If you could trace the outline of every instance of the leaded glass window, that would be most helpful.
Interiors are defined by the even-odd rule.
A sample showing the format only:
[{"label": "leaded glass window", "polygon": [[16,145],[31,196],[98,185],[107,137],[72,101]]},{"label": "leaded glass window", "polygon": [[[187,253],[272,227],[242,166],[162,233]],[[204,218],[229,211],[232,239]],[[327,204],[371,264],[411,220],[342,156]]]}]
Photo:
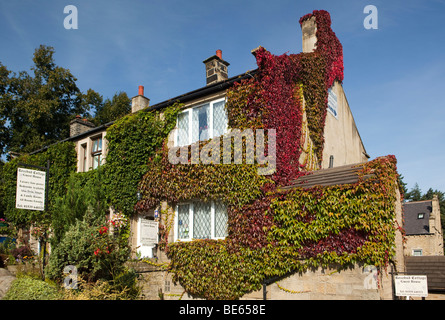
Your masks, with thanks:
[{"label": "leaded glass window", "polygon": [[190,205],[188,204],[178,205],[178,239],[188,239],[189,237],[190,211]]},{"label": "leaded glass window", "polygon": [[226,115],[226,112],[224,107],[225,105],[224,101],[219,101],[221,102],[214,103],[213,106],[213,136],[216,137],[223,135],[227,130],[228,123],[228,119]]},{"label": "leaded glass window", "polygon": [[227,229],[228,217],[227,208],[224,204],[219,202],[215,202],[214,207],[214,215],[215,219],[214,228],[214,236],[217,238],[223,238],[227,236]]},{"label": "leaded glass window", "polygon": [[207,239],[211,238],[211,203],[205,203],[197,202],[193,204],[193,239]]},{"label": "leaded glass window", "polygon": [[189,112],[187,111],[183,112],[178,115],[178,130],[177,141],[177,145],[180,146],[188,145],[189,143]]},{"label": "leaded glass window", "polygon": [[223,203],[211,201],[213,202],[193,202],[185,204],[178,204],[175,221],[175,239],[178,240],[206,239],[216,239],[225,238],[227,235],[227,222],[228,224],[227,207]]},{"label": "leaded glass window", "polygon": [[207,104],[200,107],[193,109],[192,124],[192,142],[208,140],[210,137],[210,106],[211,105]]}]

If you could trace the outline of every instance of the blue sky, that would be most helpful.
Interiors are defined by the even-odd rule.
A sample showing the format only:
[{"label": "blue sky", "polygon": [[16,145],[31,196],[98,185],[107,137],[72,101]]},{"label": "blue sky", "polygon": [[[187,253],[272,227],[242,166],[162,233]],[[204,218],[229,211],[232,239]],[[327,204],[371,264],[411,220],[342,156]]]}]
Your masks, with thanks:
[{"label": "blue sky", "polygon": [[[397,157],[399,171],[410,189],[417,182],[424,193],[429,187],[445,191],[445,102],[445,0],[416,0],[402,1],[352,0],[344,1],[306,0],[249,1],[245,0],[208,1],[136,0],[124,1],[50,0],[46,1],[24,0],[7,1],[0,0],[0,61],[12,71],[30,70],[34,50],[41,44],[54,46],[56,64],[71,70],[84,93],[89,87],[108,98],[123,90],[131,97],[137,94],[138,85],[145,85],[145,94],[154,104],[204,86],[205,81],[203,60],[215,54],[216,49],[222,49],[224,59],[230,62],[229,77],[256,68],[255,60],[249,51],[261,45],[275,54],[301,52],[301,31],[298,21],[300,17],[315,10],[323,9],[330,12],[333,28],[343,45],[345,70],[344,89],[362,139],[371,158],[391,154]],[[63,23],[66,16],[63,12],[66,5],[75,5],[78,11],[78,30],[65,30]],[[362,11],[366,5],[374,5],[378,10],[378,29],[364,29],[363,21],[367,15]]]}]

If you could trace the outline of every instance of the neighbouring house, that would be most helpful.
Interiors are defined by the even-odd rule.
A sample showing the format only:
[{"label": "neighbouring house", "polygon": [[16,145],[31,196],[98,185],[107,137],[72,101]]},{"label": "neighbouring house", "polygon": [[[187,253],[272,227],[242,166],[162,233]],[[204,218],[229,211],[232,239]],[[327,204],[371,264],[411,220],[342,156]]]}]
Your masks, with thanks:
[{"label": "neighbouring house", "polygon": [[[144,161],[147,167],[134,193],[134,211],[131,215],[131,243],[136,255],[146,258],[145,268],[152,272],[143,273],[145,279],[144,296],[148,299],[206,298],[213,299],[391,299],[393,295],[390,271],[404,272],[401,204],[395,156],[380,157],[370,161],[356,125],[343,88],[343,49],[331,27],[330,14],[320,9],[300,19],[303,43],[303,53],[275,56],[262,47],[251,50],[259,68],[229,78],[229,63],[223,59],[221,49],[205,61],[205,86],[151,106],[142,86],[132,101],[132,115],[158,112],[160,120],[176,111],[174,129],[166,135],[164,145]],[[113,150],[107,140],[115,126],[113,122],[95,128],[86,120],[75,118],[71,124],[71,136],[66,140],[74,142],[77,158],[77,173],[107,165],[107,158]]]},{"label": "neighbouring house", "polygon": [[445,256],[441,255],[430,256],[425,255],[421,256],[409,256],[405,257],[406,263],[406,272],[411,275],[418,275],[427,276],[428,300],[444,300],[445,296]]},{"label": "neighbouring house", "polygon": [[443,235],[442,231],[439,201],[437,195],[435,195],[432,200],[407,202],[403,204],[405,222],[404,223],[404,228],[406,233],[405,256],[444,256],[443,241]]}]

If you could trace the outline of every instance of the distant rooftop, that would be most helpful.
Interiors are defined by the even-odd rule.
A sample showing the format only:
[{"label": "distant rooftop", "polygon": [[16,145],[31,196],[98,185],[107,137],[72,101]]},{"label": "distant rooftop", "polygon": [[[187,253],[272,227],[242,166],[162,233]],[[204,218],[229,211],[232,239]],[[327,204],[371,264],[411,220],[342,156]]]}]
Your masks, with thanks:
[{"label": "distant rooftop", "polygon": [[408,202],[404,204],[405,226],[406,235],[417,235],[428,234],[430,233],[429,226],[429,219],[432,212],[432,200],[425,200],[427,201],[422,201]]}]

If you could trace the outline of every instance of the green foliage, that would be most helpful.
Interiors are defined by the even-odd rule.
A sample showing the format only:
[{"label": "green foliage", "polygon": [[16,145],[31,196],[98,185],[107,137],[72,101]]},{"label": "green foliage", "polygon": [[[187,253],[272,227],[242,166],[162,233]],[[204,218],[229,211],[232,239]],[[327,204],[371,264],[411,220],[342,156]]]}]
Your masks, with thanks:
[{"label": "green foliage", "polygon": [[100,279],[110,280],[124,270],[124,264],[130,253],[127,240],[120,237],[109,234],[108,229],[104,224],[104,217],[101,219],[95,218],[93,212],[88,212],[82,220],[77,220],[75,224],[70,227],[56,247],[52,250],[46,270],[46,274],[49,278],[57,280],[63,279],[62,271],[66,266],[71,265],[75,266],[79,275],[89,281],[96,281]]},{"label": "green foliage", "polygon": [[322,159],[324,140],[324,128],[327,111],[327,99],[328,95],[325,83],[326,63],[324,56],[317,53],[301,53],[293,58],[301,64],[300,80],[299,80],[303,87],[303,94],[305,101],[305,107],[308,125],[309,134],[313,143],[318,160],[321,164]]},{"label": "green foliage", "polygon": [[63,196],[56,199],[51,221],[52,225],[53,235],[50,242],[55,246],[60,242],[65,232],[78,220],[82,220],[87,212],[92,212],[94,215],[93,219],[103,219],[108,212],[108,207],[105,200],[104,187],[102,182],[103,168],[82,173],[71,173],[68,179],[66,192]]},{"label": "green foliage", "polygon": [[81,105],[81,93],[76,84],[76,79],[69,70],[56,65],[54,61],[54,48],[42,45],[35,50],[33,58],[34,66],[32,67],[33,75],[23,71],[17,74],[8,71],[5,67],[1,66],[1,87],[0,92],[2,99],[0,99],[0,135],[4,140],[0,143],[0,147],[6,147],[5,151],[26,152],[31,152],[68,137],[69,133],[69,123],[73,115],[79,114],[83,115],[89,112]]},{"label": "green foliage", "polygon": [[[277,193],[270,196],[270,205],[265,207],[256,206],[259,215],[265,215],[273,218],[273,224],[264,229],[267,239],[266,245],[253,247],[240,240],[242,234],[254,235],[248,222],[241,228],[234,228],[241,220],[229,219],[229,230],[237,230],[224,240],[196,240],[192,242],[177,242],[168,245],[168,255],[171,259],[169,270],[174,274],[174,278],[191,294],[209,299],[236,299],[251,291],[260,289],[264,280],[296,272],[302,272],[314,267],[334,265],[345,267],[354,263],[360,262],[385,268],[394,253],[394,245],[396,228],[394,218],[397,184],[397,175],[394,157],[389,156],[367,163],[359,173],[361,177],[358,183],[350,185],[326,187],[315,187],[305,190],[297,189],[284,193]],[[375,176],[364,179],[372,172]],[[245,210],[249,215],[252,210]]]},{"label": "green foliage", "polygon": [[138,184],[142,177],[150,169],[147,165],[149,158],[153,157],[158,149],[162,147],[165,139],[176,125],[176,117],[179,110],[179,105],[175,104],[173,106],[163,110],[162,117],[159,112],[153,112],[141,111],[137,113],[128,115],[115,122],[107,131],[106,137],[108,141],[108,153],[106,161],[104,182],[106,186],[107,199],[118,210],[127,215],[131,215],[134,211],[134,207],[137,201],[136,194],[138,190]]},{"label": "green foliage", "polygon": [[187,292],[197,297],[209,299],[236,299],[250,291],[261,289],[261,280],[265,277],[261,271],[262,267],[267,264],[267,260],[264,260],[263,251],[254,251],[247,248],[241,248],[235,254],[228,249],[227,240],[196,240],[190,243],[180,242],[174,243],[169,245],[169,254],[171,257],[170,270],[174,275],[174,280],[180,282],[181,285],[186,288]]},{"label": "green foliage", "polygon": [[[165,147],[157,156],[149,160],[147,173],[144,176],[139,184],[139,188],[142,192],[142,200],[138,202],[136,208],[141,211],[153,208],[158,202],[163,200],[174,203],[191,199],[201,199],[202,201],[215,200],[223,200],[225,203],[236,206],[241,206],[259,197],[263,194],[261,187],[271,180],[257,174],[257,166],[248,164],[209,164],[205,165],[185,164],[171,164],[168,159],[168,151]],[[200,143],[201,150],[207,143]]]},{"label": "green foliage", "polygon": [[124,271],[116,276],[114,280],[105,281],[103,280],[99,280],[95,282],[87,282],[80,277],[78,277],[78,289],[74,290],[62,290],[63,300],[131,300],[139,298],[141,288],[139,286],[137,280],[138,275],[132,270],[125,269]]},{"label": "green foliage", "polygon": [[64,268],[69,265],[74,265],[77,269],[79,274],[91,275],[91,279],[95,277],[100,268],[97,264],[94,258],[94,252],[95,248],[92,242],[92,235],[97,232],[97,224],[93,224],[85,219],[77,222],[66,231],[65,235],[58,244],[52,251],[45,272],[48,277],[52,279],[63,279],[62,274]]},{"label": "green foliage", "polygon": [[[4,164],[1,175],[3,182],[0,186],[0,194],[3,194],[3,202],[4,214],[9,223],[15,227],[28,227],[33,223],[50,225],[51,217],[54,213],[54,207],[57,199],[65,195],[67,188],[67,181],[71,173],[76,171],[76,154],[73,142],[62,142],[64,143],[55,144],[47,148],[46,151],[31,155],[24,155],[14,159]],[[50,162],[49,192],[49,210],[45,212],[15,209],[17,170],[19,162],[46,167],[48,159]]]},{"label": "green foliage", "polygon": [[[277,132],[277,171],[272,177],[257,177],[252,165],[235,165],[236,169],[229,169],[233,165],[172,165],[167,162],[165,150],[148,164],[150,169],[140,183],[144,199],[138,203],[137,209],[143,211],[153,207],[157,201],[165,200],[173,204],[191,199],[207,200],[220,199],[228,204],[228,237],[224,240],[195,240],[191,242],[175,242],[167,245],[166,252],[171,261],[169,270],[177,281],[192,295],[209,299],[236,299],[253,290],[259,290],[265,280],[321,266],[337,265],[341,268],[359,262],[385,268],[394,254],[395,231],[395,203],[397,199],[398,177],[395,158],[391,156],[377,159],[367,164],[359,171],[359,183],[349,185],[282,191],[279,186],[290,184],[295,178],[304,174],[298,160],[301,153],[302,101],[304,97],[308,130],[320,165],[322,158],[328,90],[335,80],[343,80],[342,48],[329,26],[330,20],[326,12],[313,12],[320,21],[320,30],[326,33],[319,35],[321,49],[309,54],[273,56],[262,47],[255,52],[259,71],[254,78],[244,81],[228,90],[226,107],[230,126],[234,128],[275,128]],[[200,142],[199,148],[206,146],[207,142]],[[244,186],[244,192],[236,186]]]},{"label": "green foliage", "polygon": [[94,118],[92,121],[97,125],[99,125],[114,121],[128,114],[131,110],[131,101],[125,92],[119,92],[114,95],[112,99],[106,99],[104,103],[96,103],[96,113]]},{"label": "green foliage", "polygon": [[57,287],[46,282],[41,280],[26,276],[16,278],[12,283],[10,288],[6,294],[3,299],[6,300],[57,300],[61,298],[61,296],[58,291]]}]

